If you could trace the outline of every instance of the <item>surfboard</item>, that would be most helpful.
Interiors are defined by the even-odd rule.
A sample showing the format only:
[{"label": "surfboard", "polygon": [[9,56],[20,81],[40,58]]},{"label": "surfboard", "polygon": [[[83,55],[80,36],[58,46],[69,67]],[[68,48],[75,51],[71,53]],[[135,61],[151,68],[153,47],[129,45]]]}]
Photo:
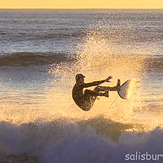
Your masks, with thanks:
[{"label": "surfboard", "polygon": [[119,96],[123,99],[130,99],[128,98],[132,97],[133,94],[136,86],[136,80],[134,79],[130,79],[132,80],[128,80],[123,83],[119,88],[117,91]]}]

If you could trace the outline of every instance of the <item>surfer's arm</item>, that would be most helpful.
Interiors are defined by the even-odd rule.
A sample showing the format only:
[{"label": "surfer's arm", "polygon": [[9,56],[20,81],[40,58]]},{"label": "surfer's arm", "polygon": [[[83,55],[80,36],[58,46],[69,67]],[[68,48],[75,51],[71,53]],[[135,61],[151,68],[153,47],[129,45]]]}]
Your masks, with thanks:
[{"label": "surfer's arm", "polygon": [[96,81],[89,83],[84,83],[84,88],[93,86],[97,86],[105,82],[110,82],[110,80],[112,77],[113,76],[109,76],[108,78],[104,80]]},{"label": "surfer's arm", "polygon": [[95,86],[99,85],[105,82],[107,80],[103,80],[99,81],[95,81],[90,83],[84,83],[84,88],[88,87]]}]

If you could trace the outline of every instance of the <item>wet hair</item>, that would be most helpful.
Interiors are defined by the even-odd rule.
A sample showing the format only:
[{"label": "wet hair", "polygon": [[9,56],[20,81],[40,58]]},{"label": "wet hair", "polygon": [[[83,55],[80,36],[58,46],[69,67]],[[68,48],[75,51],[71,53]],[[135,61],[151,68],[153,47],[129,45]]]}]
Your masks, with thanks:
[{"label": "wet hair", "polygon": [[82,74],[77,74],[75,78],[76,80],[77,81],[82,78],[84,78],[86,77]]}]

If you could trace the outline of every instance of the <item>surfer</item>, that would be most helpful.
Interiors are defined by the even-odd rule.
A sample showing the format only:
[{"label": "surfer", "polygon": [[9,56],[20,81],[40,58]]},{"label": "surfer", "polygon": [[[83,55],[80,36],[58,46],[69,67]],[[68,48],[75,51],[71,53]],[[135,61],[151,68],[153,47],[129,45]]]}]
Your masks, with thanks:
[{"label": "surfer", "polygon": [[[89,111],[93,105],[97,97],[98,96],[102,96],[109,97],[109,91],[117,91],[120,85],[120,81],[118,78],[117,85],[114,87],[98,86],[101,84],[105,82],[110,82],[110,79],[112,79],[112,76],[110,76],[106,79],[98,81],[96,81],[89,83],[84,83],[84,78],[86,77],[82,74],[77,74],[75,78],[76,78],[76,82],[74,86],[72,91],[72,95],[73,99],[78,106],[83,110],[85,111]],[[87,89],[83,91],[84,88],[90,87],[92,86],[96,86],[93,91]]]}]

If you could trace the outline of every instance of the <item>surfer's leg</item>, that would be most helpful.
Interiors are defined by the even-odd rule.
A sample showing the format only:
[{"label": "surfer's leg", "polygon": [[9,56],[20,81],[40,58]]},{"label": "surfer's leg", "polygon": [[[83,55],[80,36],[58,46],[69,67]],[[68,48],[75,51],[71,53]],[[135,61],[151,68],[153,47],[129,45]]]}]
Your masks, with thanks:
[{"label": "surfer's leg", "polygon": [[95,87],[100,91],[117,91],[120,86],[120,79],[117,80],[117,85],[113,87],[105,86],[101,86]]},{"label": "surfer's leg", "polygon": [[102,96],[108,97],[106,91],[103,93],[99,92],[102,91],[96,87],[94,90],[94,91],[89,90],[85,90],[84,95],[87,96],[95,96],[93,97]]},{"label": "surfer's leg", "polygon": [[110,91],[117,91],[119,89],[120,85],[120,79],[117,80],[117,85],[114,87],[110,87]]},{"label": "surfer's leg", "polygon": [[103,96],[108,97],[108,91],[106,91],[103,93],[100,92],[96,90],[98,88],[96,87],[93,91],[91,90],[86,89],[84,92],[84,102],[82,106],[81,105],[81,109],[85,111],[89,111],[92,107],[94,103],[97,98],[97,96]]},{"label": "surfer's leg", "polygon": [[97,96],[102,96],[109,97],[109,90],[107,86],[107,90],[105,87],[101,87],[97,86],[96,88],[95,86],[94,92],[95,92],[99,95]]},{"label": "surfer's leg", "polygon": [[85,111],[89,111],[92,107],[97,97],[97,93],[93,91],[89,90],[85,90],[84,93],[84,102],[81,108],[81,109]]}]

